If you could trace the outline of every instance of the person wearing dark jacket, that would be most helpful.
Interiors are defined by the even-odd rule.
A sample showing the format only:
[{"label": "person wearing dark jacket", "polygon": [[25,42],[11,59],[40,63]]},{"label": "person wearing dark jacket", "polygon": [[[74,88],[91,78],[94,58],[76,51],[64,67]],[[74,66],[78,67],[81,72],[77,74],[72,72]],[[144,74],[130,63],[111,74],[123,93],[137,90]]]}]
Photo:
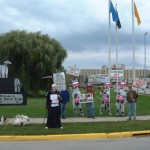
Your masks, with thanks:
[{"label": "person wearing dark jacket", "polygon": [[134,114],[133,116],[133,119],[136,120],[136,104],[138,96],[138,92],[137,92],[133,90],[132,91],[132,86],[131,85],[127,88],[129,89],[127,95],[127,99],[129,103],[129,109],[128,116],[129,116],[128,120],[132,120],[132,110]]},{"label": "person wearing dark jacket", "polygon": [[69,95],[70,97],[69,92],[67,89],[62,91],[61,92],[60,94],[62,99],[61,100],[61,115],[62,119],[65,119],[66,117],[66,108],[67,104],[69,101]]},{"label": "person wearing dark jacket", "polygon": [[61,125],[60,113],[61,113],[60,107],[60,103],[61,99],[60,92],[58,91],[57,90],[56,84],[52,84],[51,89],[47,94],[46,103],[46,108],[48,112],[47,121],[47,123],[45,129],[52,128],[60,128],[62,129],[63,127]]}]

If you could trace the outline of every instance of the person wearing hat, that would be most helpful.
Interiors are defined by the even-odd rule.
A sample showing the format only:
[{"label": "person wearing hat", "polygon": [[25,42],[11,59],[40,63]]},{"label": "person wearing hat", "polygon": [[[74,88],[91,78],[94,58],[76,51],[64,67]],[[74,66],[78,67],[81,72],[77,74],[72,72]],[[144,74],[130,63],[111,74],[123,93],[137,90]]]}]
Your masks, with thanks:
[{"label": "person wearing hat", "polygon": [[51,89],[47,94],[46,101],[46,108],[48,112],[47,121],[45,129],[52,128],[62,128],[60,129],[64,128],[61,126],[61,119],[60,117],[61,113],[60,104],[61,98],[60,93],[61,92],[57,91],[57,87],[56,84],[52,84]]},{"label": "person wearing hat", "polygon": [[[88,118],[93,117],[91,118],[95,119],[95,114],[94,105],[94,98],[93,101],[93,102],[88,102],[86,103],[87,107],[87,116]],[[86,92],[85,93],[89,94],[93,94],[93,98],[95,95],[95,92],[93,91],[92,86],[90,83],[87,83],[86,86]]]},{"label": "person wearing hat", "polygon": [[133,113],[133,119],[136,120],[136,104],[138,96],[138,90],[137,92],[132,89],[132,85],[129,85],[128,87],[127,100],[129,103],[129,107],[128,118],[129,116],[128,120],[132,120],[132,111]]},{"label": "person wearing hat", "polygon": [[71,91],[72,93],[72,97],[73,111],[74,115],[77,116],[78,115],[78,111],[80,115],[83,116],[84,116],[84,114],[80,101],[81,97],[81,93],[78,87],[79,87],[79,83],[76,79],[75,81],[72,81],[72,87]]},{"label": "person wearing hat", "polygon": [[112,115],[110,105],[110,93],[109,86],[110,88],[110,83],[105,83],[104,85],[105,89],[104,89],[100,92],[101,98],[102,96],[101,102],[100,111],[100,115],[102,115],[103,114],[105,109],[108,110],[108,114],[111,115]]},{"label": "person wearing hat", "polygon": [[119,84],[119,88],[117,92],[115,93],[117,94],[116,99],[116,109],[117,107],[116,115],[119,115],[124,116],[125,105],[126,101],[126,93],[124,89],[126,85],[124,82],[122,82]]}]

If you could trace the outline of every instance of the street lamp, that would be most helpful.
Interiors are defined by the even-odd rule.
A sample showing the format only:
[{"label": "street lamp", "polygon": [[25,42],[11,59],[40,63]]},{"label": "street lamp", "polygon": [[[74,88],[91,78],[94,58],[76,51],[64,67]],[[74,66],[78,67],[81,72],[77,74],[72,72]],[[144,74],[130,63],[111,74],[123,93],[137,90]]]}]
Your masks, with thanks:
[{"label": "street lamp", "polygon": [[144,57],[144,81],[146,81],[146,37],[148,33],[149,32],[145,32],[144,37],[145,48]]}]

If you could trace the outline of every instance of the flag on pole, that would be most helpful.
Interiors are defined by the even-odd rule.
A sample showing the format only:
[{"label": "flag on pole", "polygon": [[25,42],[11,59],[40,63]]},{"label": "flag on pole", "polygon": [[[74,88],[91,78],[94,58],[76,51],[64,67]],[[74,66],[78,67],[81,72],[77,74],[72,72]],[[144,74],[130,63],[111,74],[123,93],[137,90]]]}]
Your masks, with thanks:
[{"label": "flag on pole", "polygon": [[118,13],[117,8],[116,10],[116,14],[117,12],[118,19],[116,23],[116,25],[118,28],[119,30],[121,28],[121,24]]},{"label": "flag on pole", "polygon": [[140,25],[141,21],[139,15],[135,2],[134,3],[134,10],[135,16],[137,19],[138,25]]},{"label": "flag on pole", "polygon": [[110,9],[109,10],[111,14],[112,12],[112,17],[113,21],[117,23],[118,19],[118,15],[115,9],[114,8],[113,3],[112,5],[112,1],[110,1]]},{"label": "flag on pole", "polygon": [[118,20],[116,24],[119,30],[121,27],[121,23],[119,18],[118,16]]}]

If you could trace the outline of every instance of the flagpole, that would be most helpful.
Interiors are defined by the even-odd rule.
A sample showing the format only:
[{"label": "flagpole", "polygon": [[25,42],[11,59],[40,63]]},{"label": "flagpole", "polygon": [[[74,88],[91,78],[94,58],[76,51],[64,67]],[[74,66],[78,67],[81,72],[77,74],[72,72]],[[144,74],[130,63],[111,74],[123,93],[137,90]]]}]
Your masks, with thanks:
[{"label": "flagpole", "polygon": [[144,52],[144,81],[146,81],[146,37],[148,33],[149,32],[145,32],[144,37],[144,43],[145,47]]},{"label": "flagpole", "polygon": [[[110,80],[110,76],[111,78],[110,74],[111,70],[111,28],[110,15],[110,0],[108,0],[108,12],[109,26],[109,48],[108,57],[110,58],[108,58],[109,72],[109,82]],[[109,93],[110,91],[110,86],[109,88]],[[110,100],[110,95],[109,97],[109,102]]]},{"label": "flagpole", "polygon": [[109,77],[110,79],[110,74],[111,60],[111,28],[110,15],[110,0],[108,0],[108,12],[109,16],[108,14],[109,20],[109,47],[108,58],[109,72]]},{"label": "flagpole", "polygon": [[[116,24],[116,68],[117,72],[116,81],[116,91],[118,94],[118,31],[117,22]],[[116,5],[116,11],[117,9],[117,3]]]},{"label": "flagpole", "polygon": [[134,9],[133,11],[134,7],[134,0],[131,0],[132,12],[132,43],[133,57],[133,64],[132,77],[132,82],[136,81],[135,80],[135,37],[134,24]]}]

